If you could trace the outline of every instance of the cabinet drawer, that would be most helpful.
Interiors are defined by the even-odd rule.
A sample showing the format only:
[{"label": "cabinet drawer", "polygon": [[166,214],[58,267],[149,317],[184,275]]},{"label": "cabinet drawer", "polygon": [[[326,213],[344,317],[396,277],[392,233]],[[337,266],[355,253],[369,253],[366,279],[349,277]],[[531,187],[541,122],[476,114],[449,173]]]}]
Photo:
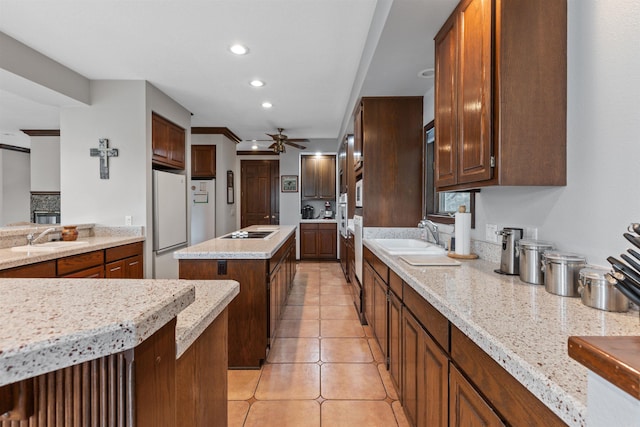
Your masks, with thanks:
[{"label": "cabinet drawer", "polygon": [[301,231],[316,230],[318,229],[318,224],[316,223],[301,223],[300,226]]},{"label": "cabinet drawer", "polygon": [[337,231],[337,224],[333,223],[320,223],[318,224],[317,225],[319,230],[328,230]]},{"label": "cabinet drawer", "polygon": [[105,278],[126,278],[125,269],[125,260],[120,260],[109,263],[105,265]]},{"label": "cabinet drawer", "polygon": [[68,257],[62,258],[57,260],[57,276],[65,276],[71,273],[96,266],[102,266],[104,263],[104,251],[100,250]]},{"label": "cabinet drawer", "polygon": [[403,301],[405,305],[422,325],[422,326],[448,354],[450,350],[449,343],[449,321],[437,310],[412,288],[407,284],[403,282]]},{"label": "cabinet drawer", "polygon": [[365,260],[369,263],[384,282],[388,285],[389,279],[389,269],[386,264],[385,264],[374,254],[367,248],[363,246],[363,256]]},{"label": "cabinet drawer", "polygon": [[124,245],[106,249],[105,262],[109,263],[110,262],[134,256],[142,254],[143,246],[142,242],[135,243]]},{"label": "cabinet drawer", "polygon": [[54,260],[50,261],[27,265],[4,270],[0,270],[0,278],[52,278],[56,277],[56,264]]},{"label": "cabinet drawer", "polygon": [[105,273],[103,265],[93,267],[89,268],[74,272],[74,273],[64,275],[61,277],[70,278],[105,278]]}]

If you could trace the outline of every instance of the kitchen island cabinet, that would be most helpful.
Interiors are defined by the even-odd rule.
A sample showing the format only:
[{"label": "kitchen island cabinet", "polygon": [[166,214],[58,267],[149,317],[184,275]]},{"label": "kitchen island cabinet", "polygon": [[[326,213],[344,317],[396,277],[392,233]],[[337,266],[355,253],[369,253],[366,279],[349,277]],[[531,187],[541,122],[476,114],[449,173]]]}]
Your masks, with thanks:
[{"label": "kitchen island cabinet", "polygon": [[[546,292],[543,287],[522,283],[518,277],[498,276],[493,271],[496,265],[482,260],[467,261],[457,267],[433,267],[411,266],[396,256],[390,255],[372,240],[364,239],[364,245],[378,260],[389,268],[389,289],[398,289],[397,282],[402,283],[402,292],[392,291],[398,296],[402,321],[401,338],[399,394],[406,414],[412,425],[440,425],[454,425],[453,421],[472,424],[481,421],[490,425],[586,425],[586,369],[571,361],[567,353],[567,339],[577,331],[584,335],[637,335],[637,312],[621,313],[602,312],[583,305],[579,299],[563,298]],[[391,312],[399,310],[389,308],[387,332],[391,378],[395,378],[392,348],[394,329]]]},{"label": "kitchen island cabinet", "polygon": [[242,230],[251,231],[267,229],[276,232],[267,239],[227,239],[223,237],[206,241],[176,252],[174,256],[179,260],[179,275],[180,279],[199,280],[234,280],[240,283],[240,293],[229,306],[229,359],[229,368],[259,368],[265,359],[270,342],[280,317],[280,311],[283,307],[295,274],[295,226],[252,226]]},{"label": "kitchen island cabinet", "polygon": [[435,37],[435,186],[440,191],[466,190],[489,185],[552,186],[566,185],[566,147],[567,5],[565,0],[546,0],[531,2],[514,2],[503,0],[462,0]]}]

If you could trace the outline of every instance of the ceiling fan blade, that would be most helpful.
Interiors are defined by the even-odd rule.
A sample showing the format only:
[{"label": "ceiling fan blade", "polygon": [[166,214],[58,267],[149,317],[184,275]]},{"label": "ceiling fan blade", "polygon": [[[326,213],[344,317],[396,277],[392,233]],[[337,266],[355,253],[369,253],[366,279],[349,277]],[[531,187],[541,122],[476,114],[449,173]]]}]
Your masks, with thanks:
[{"label": "ceiling fan blade", "polygon": [[269,149],[273,149],[276,145],[276,143],[271,144],[268,148]]},{"label": "ceiling fan blade", "polygon": [[287,141],[294,142],[310,142],[310,140],[305,138],[290,138],[292,139],[287,139]]},{"label": "ceiling fan blade", "polygon": [[293,140],[285,140],[284,143],[286,144],[302,150],[306,149],[306,147],[295,143],[291,142]]}]

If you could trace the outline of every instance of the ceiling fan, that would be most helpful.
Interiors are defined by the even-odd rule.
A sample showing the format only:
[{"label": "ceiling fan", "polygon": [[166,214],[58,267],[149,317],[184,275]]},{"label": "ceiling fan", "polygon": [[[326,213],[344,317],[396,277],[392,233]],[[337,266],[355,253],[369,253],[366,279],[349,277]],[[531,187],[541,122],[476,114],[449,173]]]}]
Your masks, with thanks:
[{"label": "ceiling fan", "polygon": [[272,149],[274,153],[278,154],[286,152],[285,144],[303,150],[307,147],[297,144],[297,142],[309,142],[309,139],[290,139],[282,133],[285,130],[282,128],[277,128],[278,132],[277,134],[266,134],[273,139],[274,142],[267,148]]}]

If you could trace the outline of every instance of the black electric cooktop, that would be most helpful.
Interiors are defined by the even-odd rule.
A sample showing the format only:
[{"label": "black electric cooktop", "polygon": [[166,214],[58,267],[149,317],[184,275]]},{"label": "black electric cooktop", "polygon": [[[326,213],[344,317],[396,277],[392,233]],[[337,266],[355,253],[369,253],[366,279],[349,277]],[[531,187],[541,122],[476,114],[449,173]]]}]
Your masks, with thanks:
[{"label": "black electric cooktop", "polygon": [[221,238],[225,239],[263,239],[271,235],[275,231],[239,231],[235,232]]}]

